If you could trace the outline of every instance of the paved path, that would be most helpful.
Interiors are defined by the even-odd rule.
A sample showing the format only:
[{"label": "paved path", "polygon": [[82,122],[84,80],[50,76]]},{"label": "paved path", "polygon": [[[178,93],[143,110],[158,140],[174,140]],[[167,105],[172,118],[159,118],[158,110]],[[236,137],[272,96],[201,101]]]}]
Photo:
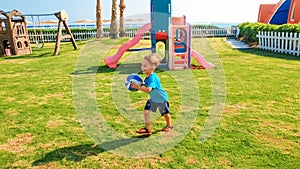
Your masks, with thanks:
[{"label": "paved path", "polygon": [[232,47],[232,48],[237,49],[250,49],[251,47],[244,43],[244,42],[236,40],[237,39],[227,39],[226,42],[230,44]]}]

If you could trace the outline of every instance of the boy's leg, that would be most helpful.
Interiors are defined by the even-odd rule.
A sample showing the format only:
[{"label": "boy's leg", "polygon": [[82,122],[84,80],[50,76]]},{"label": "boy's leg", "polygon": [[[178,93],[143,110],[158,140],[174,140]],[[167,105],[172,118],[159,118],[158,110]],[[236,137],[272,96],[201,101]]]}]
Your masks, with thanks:
[{"label": "boy's leg", "polygon": [[168,114],[164,114],[164,115],[166,122],[166,127],[162,129],[164,130],[162,131],[169,132],[173,127],[173,126],[171,122],[171,118],[169,112]]},{"label": "boy's leg", "polygon": [[166,126],[172,126],[170,114],[168,113],[169,114],[164,114],[164,115],[166,122]]},{"label": "boy's leg", "polygon": [[144,119],[146,127],[144,128],[140,128],[140,130],[136,132],[143,134],[150,134],[152,133],[150,123],[151,122],[150,115],[152,109],[150,108],[154,108],[151,105],[151,103],[149,99],[146,103],[144,110]]},{"label": "boy's leg", "polygon": [[163,113],[164,113],[163,116],[165,117],[166,123],[166,127],[162,130],[167,132],[170,131],[173,127],[171,120],[169,105],[169,104],[167,101],[164,106]]},{"label": "boy's leg", "polygon": [[150,112],[151,114],[150,110],[144,110],[144,116],[145,124],[147,129],[151,134],[151,129],[150,120],[151,122],[150,116]]}]

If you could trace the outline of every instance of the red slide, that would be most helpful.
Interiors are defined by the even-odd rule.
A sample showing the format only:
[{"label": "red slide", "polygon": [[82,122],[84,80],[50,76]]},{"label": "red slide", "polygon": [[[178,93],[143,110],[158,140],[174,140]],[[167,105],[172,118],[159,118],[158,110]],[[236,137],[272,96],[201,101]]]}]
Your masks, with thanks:
[{"label": "red slide", "polygon": [[206,69],[210,69],[215,67],[216,66],[211,63],[205,60],[205,59],[202,55],[197,52],[193,50],[192,49],[191,56],[196,59],[199,64],[200,62],[200,65]]},{"label": "red slide", "polygon": [[116,68],[118,63],[118,62],[126,51],[133,46],[134,46],[139,42],[142,37],[144,33],[150,30],[151,30],[151,23],[147,23],[149,24],[146,24],[139,29],[136,34],[135,37],[128,41],[120,47],[115,55],[106,57],[104,60],[104,61],[109,68]]}]

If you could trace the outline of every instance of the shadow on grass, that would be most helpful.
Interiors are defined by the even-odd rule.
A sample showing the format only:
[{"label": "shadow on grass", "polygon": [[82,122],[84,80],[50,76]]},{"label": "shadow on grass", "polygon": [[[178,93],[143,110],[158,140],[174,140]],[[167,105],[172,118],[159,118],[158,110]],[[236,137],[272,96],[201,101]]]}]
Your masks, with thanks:
[{"label": "shadow on grass", "polygon": [[75,75],[90,74],[106,73],[110,73],[115,71],[117,69],[113,69],[106,66],[90,66],[92,67],[88,67],[87,69],[76,70],[69,75]]},{"label": "shadow on grass", "polygon": [[30,54],[26,55],[12,56],[6,57],[3,59],[7,60],[22,59],[28,59],[39,58],[50,57],[54,57],[53,52],[44,52],[46,53],[42,53],[38,55]]},{"label": "shadow on grass", "polygon": [[238,50],[240,51],[247,54],[254,54],[260,56],[274,58],[289,60],[291,60],[300,61],[300,57],[299,56],[295,56],[290,54],[279,53],[268,51],[257,49],[240,49],[242,50]]},{"label": "shadow on grass", "polygon": [[[117,149],[117,148],[128,145],[135,142],[141,141],[141,140],[150,137],[146,135],[140,135],[142,136],[133,137],[125,139],[115,140],[116,141],[106,142],[98,145],[92,144],[87,144],[68,147],[66,147],[52,151],[48,153],[42,158],[37,160],[32,163],[32,166],[40,166],[45,165],[52,162],[65,160],[70,161],[77,162],[81,161],[90,156],[97,156],[97,155],[106,151]],[[107,148],[105,149],[101,148],[103,147]]]},{"label": "shadow on grass", "polygon": [[[122,64],[118,65],[118,68],[110,68],[105,65],[99,66],[93,66],[86,68],[88,69],[77,70],[71,73],[70,75],[90,74],[108,73],[114,72],[119,70],[120,74],[128,74],[135,73],[142,74],[140,66],[140,63],[132,63],[130,64]],[[156,69],[156,71],[157,73],[166,71],[167,70],[161,69]]]},{"label": "shadow on grass", "polygon": [[[15,55],[9,56],[2,58],[5,60],[23,59],[44,58],[49,57],[55,57],[54,53],[55,49],[55,47],[53,46],[47,46],[49,45],[40,48],[36,47],[32,47],[36,45],[34,45],[30,48],[32,48],[32,52],[31,54],[21,55]],[[61,43],[59,55],[63,55],[66,54],[71,51],[75,51],[76,49],[75,49],[68,47],[72,44],[68,42],[64,42],[62,43]],[[78,41],[80,42],[76,42],[78,46],[84,45],[87,42],[85,41]],[[77,49],[77,50],[81,50],[79,49]]]}]

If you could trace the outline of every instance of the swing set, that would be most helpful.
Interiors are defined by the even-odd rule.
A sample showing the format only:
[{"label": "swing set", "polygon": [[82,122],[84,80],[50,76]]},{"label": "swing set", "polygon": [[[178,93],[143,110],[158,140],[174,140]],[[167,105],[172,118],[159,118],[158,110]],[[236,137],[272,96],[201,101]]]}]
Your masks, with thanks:
[{"label": "swing set", "polygon": [[[36,26],[37,28],[36,23],[34,19],[34,15],[31,15],[31,19],[33,27],[34,35],[34,40],[38,48],[43,48],[44,46],[44,39],[43,32],[40,20],[40,16],[42,15],[37,15],[36,14],[38,23],[39,31],[39,36],[37,35]],[[39,38],[37,37],[40,37],[42,43],[40,46]]]},{"label": "swing set", "polygon": [[[42,48],[43,47],[45,42],[42,28],[41,24],[40,17],[45,16],[53,16],[53,15],[59,20],[58,23],[58,27],[55,46],[54,55],[58,55],[60,48],[60,44],[62,40],[67,38],[71,40],[72,44],[74,49],[78,49],[78,47],[74,38],[67,24],[68,16],[67,12],[64,10],[60,11],[53,14],[24,14],[24,16],[30,16],[33,24],[34,36],[34,40],[38,48]],[[39,34],[39,36],[38,37],[37,32],[34,17],[36,17],[38,22]],[[65,29],[67,34],[65,35],[62,34],[62,25],[63,25]],[[40,45],[40,41],[41,39],[41,43]]]}]

